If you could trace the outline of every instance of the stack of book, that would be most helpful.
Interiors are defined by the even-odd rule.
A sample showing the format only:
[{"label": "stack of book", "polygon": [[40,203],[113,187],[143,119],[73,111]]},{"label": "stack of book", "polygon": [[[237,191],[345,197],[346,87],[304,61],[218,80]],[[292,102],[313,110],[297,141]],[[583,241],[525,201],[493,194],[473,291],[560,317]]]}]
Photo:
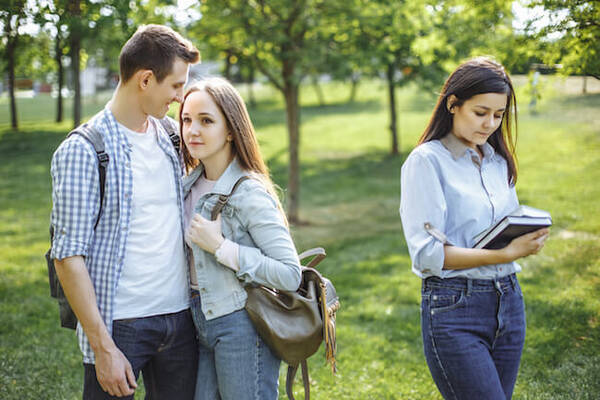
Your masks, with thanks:
[{"label": "stack of book", "polygon": [[487,229],[477,235],[473,239],[475,244],[472,248],[495,249],[499,249],[505,247],[515,238],[542,228],[552,226],[552,218],[548,212],[531,207],[522,205],[518,208]]}]

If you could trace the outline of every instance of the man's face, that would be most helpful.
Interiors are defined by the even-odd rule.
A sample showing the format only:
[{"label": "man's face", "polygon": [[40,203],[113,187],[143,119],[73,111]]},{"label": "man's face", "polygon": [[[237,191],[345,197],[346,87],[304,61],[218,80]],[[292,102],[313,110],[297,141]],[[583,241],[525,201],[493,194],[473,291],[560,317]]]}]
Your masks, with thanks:
[{"label": "man's face", "polygon": [[166,76],[160,83],[157,82],[156,77],[152,75],[145,91],[143,109],[145,113],[159,119],[164,118],[169,109],[169,105],[174,101],[180,103],[183,101],[183,94],[184,86],[187,80],[189,68],[189,64],[176,57],[171,73]]}]

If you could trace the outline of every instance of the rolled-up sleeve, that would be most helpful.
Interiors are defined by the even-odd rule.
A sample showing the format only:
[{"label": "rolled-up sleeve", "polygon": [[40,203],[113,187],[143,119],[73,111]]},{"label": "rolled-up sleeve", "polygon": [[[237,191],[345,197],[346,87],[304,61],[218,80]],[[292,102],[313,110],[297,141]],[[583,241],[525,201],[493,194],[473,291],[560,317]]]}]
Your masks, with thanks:
[{"label": "rolled-up sleeve", "polygon": [[236,273],[239,279],[248,283],[253,282],[282,290],[291,291],[297,290],[301,277],[301,268],[296,249],[282,215],[275,202],[267,192],[255,183],[251,183],[248,193],[244,195],[242,221],[257,247],[239,245],[239,260],[240,270]]},{"label": "rolled-up sleeve", "polygon": [[82,137],[72,137],[61,144],[54,154],[51,162],[52,194],[53,203],[51,221],[54,231],[51,256],[56,259],[62,259],[76,255],[87,256],[93,231],[93,228],[99,205],[99,182],[97,160],[96,156],[91,147]]},{"label": "rolled-up sleeve", "polygon": [[401,174],[401,191],[400,214],[404,233],[412,263],[412,270],[422,278],[430,276],[442,276],[442,271],[444,260],[444,244],[429,234],[424,227],[425,223],[431,224],[441,232],[445,231],[447,207],[438,172],[435,167],[425,154],[413,152],[408,158],[402,167]]}]

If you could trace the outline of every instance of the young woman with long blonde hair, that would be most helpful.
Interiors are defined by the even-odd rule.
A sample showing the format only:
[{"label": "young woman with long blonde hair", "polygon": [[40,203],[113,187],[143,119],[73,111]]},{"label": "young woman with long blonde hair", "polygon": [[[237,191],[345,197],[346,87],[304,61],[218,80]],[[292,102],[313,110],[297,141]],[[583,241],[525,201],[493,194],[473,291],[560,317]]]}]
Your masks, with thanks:
[{"label": "young woman with long blonde hair", "polygon": [[[186,93],[180,111],[180,128],[184,144],[183,153],[187,174],[184,179],[186,232],[186,241],[190,247],[190,273],[192,288],[192,313],[199,339],[199,365],[195,399],[246,399],[275,400],[278,396],[279,361],[257,334],[244,308],[247,296],[243,285],[253,283],[290,291],[296,290],[301,282],[300,263],[288,229],[286,218],[259,150],[255,132],[242,98],[230,83],[221,78],[209,78],[196,83]],[[220,195],[228,195],[241,177],[250,177],[239,184],[216,219],[211,221],[211,213]]]}]

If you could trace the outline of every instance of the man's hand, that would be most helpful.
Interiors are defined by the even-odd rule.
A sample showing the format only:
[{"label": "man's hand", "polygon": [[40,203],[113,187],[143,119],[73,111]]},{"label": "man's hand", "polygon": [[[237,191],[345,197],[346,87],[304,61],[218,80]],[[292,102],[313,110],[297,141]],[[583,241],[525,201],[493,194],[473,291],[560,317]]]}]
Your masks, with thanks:
[{"label": "man's hand", "polygon": [[83,329],[87,336],[96,357],[96,374],[101,387],[110,394],[114,396],[125,396],[133,394],[137,384],[130,364],[121,351],[117,348],[108,331],[98,309],[94,288],[82,256],[73,256],[61,260],[55,259],[56,272],[63,287],[65,294]]},{"label": "man's hand", "polygon": [[99,351],[95,353],[96,359],[95,369],[98,381],[103,390],[114,396],[122,397],[132,395],[137,387],[135,376],[130,363],[120,350],[114,345],[112,349],[105,351]]}]

